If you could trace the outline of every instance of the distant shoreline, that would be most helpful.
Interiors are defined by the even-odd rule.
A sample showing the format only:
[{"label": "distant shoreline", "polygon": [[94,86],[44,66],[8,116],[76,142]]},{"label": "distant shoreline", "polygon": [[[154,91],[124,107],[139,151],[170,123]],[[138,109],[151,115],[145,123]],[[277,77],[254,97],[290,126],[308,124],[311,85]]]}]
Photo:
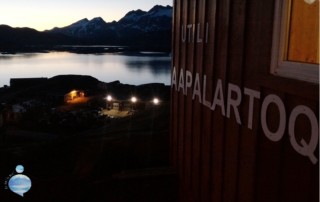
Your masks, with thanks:
[{"label": "distant shoreline", "polygon": [[170,56],[171,51],[166,49],[160,48],[148,48],[138,47],[110,45],[56,45],[54,46],[27,46],[16,48],[8,48],[4,50],[0,50],[0,54],[4,55],[8,54],[31,53],[46,53],[54,51],[63,52],[67,52],[81,54],[92,54],[115,53],[122,53],[132,55],[132,54],[137,55],[137,54],[143,56],[143,55],[153,53],[151,54],[159,56],[166,55]]}]

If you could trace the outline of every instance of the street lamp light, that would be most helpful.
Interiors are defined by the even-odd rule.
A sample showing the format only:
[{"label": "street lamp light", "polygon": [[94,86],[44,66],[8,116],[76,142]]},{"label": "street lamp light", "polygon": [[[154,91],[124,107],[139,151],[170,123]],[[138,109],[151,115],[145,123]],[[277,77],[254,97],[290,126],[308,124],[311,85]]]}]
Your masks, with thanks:
[{"label": "street lamp light", "polygon": [[137,102],[137,98],[133,96],[131,99],[132,104],[133,103],[136,103]]},{"label": "street lamp light", "polygon": [[131,103],[132,101],[131,109],[132,113],[135,109],[135,103],[137,102],[137,98],[134,96],[132,97],[131,98]]},{"label": "street lamp light", "polygon": [[153,100],[153,104],[156,105],[158,105],[160,101],[158,98],[154,98]]},{"label": "street lamp light", "polygon": [[107,110],[110,110],[111,106],[110,102],[111,102],[113,98],[112,97],[111,95],[107,95],[106,99],[107,101]]},{"label": "street lamp light", "polygon": [[110,95],[108,95],[106,99],[108,100],[106,101],[110,101],[108,102],[112,101],[112,96]]}]

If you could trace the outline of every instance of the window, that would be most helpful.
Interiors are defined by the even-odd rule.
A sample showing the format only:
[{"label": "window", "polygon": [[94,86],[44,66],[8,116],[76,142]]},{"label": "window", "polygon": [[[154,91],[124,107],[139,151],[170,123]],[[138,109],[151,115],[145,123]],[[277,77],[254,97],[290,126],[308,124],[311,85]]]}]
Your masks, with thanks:
[{"label": "window", "polygon": [[317,83],[319,82],[319,0],[280,0],[276,1],[274,29],[272,53],[271,73],[275,75],[292,78]]}]

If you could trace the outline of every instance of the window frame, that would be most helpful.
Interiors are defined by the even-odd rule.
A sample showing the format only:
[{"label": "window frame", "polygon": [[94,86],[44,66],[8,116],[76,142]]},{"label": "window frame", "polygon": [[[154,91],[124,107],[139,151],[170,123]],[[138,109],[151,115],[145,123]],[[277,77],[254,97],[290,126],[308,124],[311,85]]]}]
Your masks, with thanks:
[{"label": "window frame", "polygon": [[306,63],[290,61],[284,59],[288,49],[288,30],[290,22],[288,18],[290,13],[288,11],[291,5],[290,5],[292,0],[276,0],[275,3],[275,10],[274,19],[273,36],[272,47],[271,64],[270,73],[276,76],[286,77],[319,84],[319,65],[317,64]]}]

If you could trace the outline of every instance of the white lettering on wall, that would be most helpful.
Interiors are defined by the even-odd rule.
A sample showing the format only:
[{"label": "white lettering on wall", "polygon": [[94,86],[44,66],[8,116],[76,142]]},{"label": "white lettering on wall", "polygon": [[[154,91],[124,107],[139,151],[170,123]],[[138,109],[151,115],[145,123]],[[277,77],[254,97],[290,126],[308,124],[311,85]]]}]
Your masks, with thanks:
[{"label": "white lettering on wall", "polygon": [[198,23],[197,28],[197,43],[202,43],[202,38],[200,37],[200,33],[201,25],[202,24]]},{"label": "white lettering on wall", "polygon": [[[248,120],[246,125],[249,129],[253,128],[253,111],[255,104],[255,100],[260,100],[261,92],[244,87],[243,93],[240,87],[234,84],[228,83],[226,91],[223,88],[223,84],[221,79],[217,79],[212,104],[206,99],[207,83],[207,76],[200,77],[199,73],[196,73],[194,78],[191,71],[186,71],[182,68],[181,68],[178,76],[175,66],[173,69],[171,83],[173,88],[178,92],[182,91],[184,95],[190,94],[189,90],[192,89],[192,99],[194,100],[198,97],[199,102],[213,111],[215,111],[217,106],[221,109],[221,115],[230,118],[234,114],[235,119],[239,125],[242,125],[239,109],[243,100],[242,93],[249,97],[248,106]],[[314,154],[314,153],[318,145],[319,127],[317,118],[314,112],[308,107],[300,104],[293,109],[290,115],[288,123],[288,133],[292,147],[300,154],[308,157],[313,164],[317,164],[318,160]],[[265,136],[272,141],[280,141],[283,137],[285,133],[287,125],[287,121],[285,105],[280,97],[273,94],[268,94],[262,101],[260,123]],[[306,139],[302,138],[299,142],[295,136],[295,126],[298,116],[305,116],[309,119],[311,126],[311,135],[308,143]],[[279,111],[279,124],[277,129],[274,133],[269,129],[268,122],[268,110],[270,105],[274,105]],[[224,92],[227,92],[227,98],[226,103],[224,97]],[[177,78],[179,78],[178,84],[177,82]]]},{"label": "white lettering on wall", "polygon": [[248,128],[251,129],[252,129],[253,121],[253,113],[254,101],[255,97],[256,99],[260,99],[260,92],[250,89],[246,88],[244,88],[244,94],[249,96],[249,107],[248,116],[249,114],[248,119]]},{"label": "white lettering on wall", "polygon": [[[201,28],[205,25],[203,25],[200,23],[196,24],[193,24],[181,25],[181,42],[184,43],[194,43],[195,41],[198,43],[203,43],[203,32],[201,32]],[[205,43],[208,43],[209,35],[209,23],[206,23],[205,26],[205,34],[204,39],[205,37]]]},{"label": "white lettering on wall", "polygon": [[171,83],[171,87],[173,87],[174,85],[176,92],[177,90],[176,75],[176,70],[174,67],[173,69]]},{"label": "white lettering on wall", "polygon": [[194,32],[193,34],[192,29],[194,25],[193,24],[189,24],[188,26],[187,24],[188,34],[188,43],[194,42]]},{"label": "white lettering on wall", "polygon": [[194,88],[192,98],[194,100],[196,95],[197,97],[198,95],[199,103],[201,103],[201,90],[199,78],[199,74],[197,72],[195,79]]},{"label": "white lettering on wall", "polygon": [[186,41],[186,26],[182,25],[181,30],[181,40],[184,44]]},{"label": "white lettering on wall", "polygon": [[183,69],[180,70],[179,83],[178,90],[179,92],[181,88],[184,95],[185,93],[186,95],[185,90],[184,77],[184,73]]},{"label": "white lettering on wall", "polygon": [[[232,106],[238,124],[241,124],[240,113],[239,115],[239,110],[238,108],[241,102],[242,97],[241,93],[241,89],[237,86],[233,84],[229,83],[228,88],[227,108],[227,117],[230,118],[231,108]],[[236,99],[233,99],[232,96],[233,91],[236,96]]]},{"label": "white lettering on wall", "polygon": [[221,79],[218,79],[215,92],[213,102],[211,109],[214,111],[216,107],[216,105],[220,106],[222,115],[225,116],[225,113],[224,98],[222,86],[222,82]]},{"label": "white lettering on wall", "polygon": [[[275,141],[279,141],[283,136],[285,131],[286,125],[286,114],[285,107],[282,101],[278,96],[271,94],[272,95],[268,95],[264,100],[262,104],[261,111],[261,125],[264,133],[270,140]],[[280,115],[279,121],[280,121],[278,129],[276,132],[271,132],[268,127],[267,122],[267,112],[268,108],[271,103],[274,103],[277,107],[279,111],[279,117]]]},{"label": "white lettering on wall", "polygon": [[[318,143],[318,137],[319,133],[318,122],[316,117],[312,110],[306,106],[299,105],[294,108],[291,113],[289,120],[289,131],[290,141],[294,149],[299,153],[304,156],[308,156],[313,163],[316,164],[318,160],[315,156],[314,153],[317,147]],[[299,115],[304,115],[310,120],[311,126],[311,136],[309,144],[307,143],[305,139],[302,138],[300,142],[302,144],[301,145],[297,143],[297,140],[295,136],[295,126],[296,120]]]},{"label": "white lettering on wall", "polygon": [[187,70],[186,73],[186,81],[185,79],[186,83],[185,90],[185,94],[188,94],[188,88],[191,88],[192,86],[192,81],[193,83],[192,77],[192,73],[191,72]]},{"label": "white lettering on wall", "polygon": [[211,104],[210,102],[206,100],[206,90],[207,92],[206,88],[207,84],[206,75],[204,75],[203,78],[203,94],[202,92],[203,98],[202,97],[203,102],[203,106],[204,105],[209,108],[211,108]]}]

